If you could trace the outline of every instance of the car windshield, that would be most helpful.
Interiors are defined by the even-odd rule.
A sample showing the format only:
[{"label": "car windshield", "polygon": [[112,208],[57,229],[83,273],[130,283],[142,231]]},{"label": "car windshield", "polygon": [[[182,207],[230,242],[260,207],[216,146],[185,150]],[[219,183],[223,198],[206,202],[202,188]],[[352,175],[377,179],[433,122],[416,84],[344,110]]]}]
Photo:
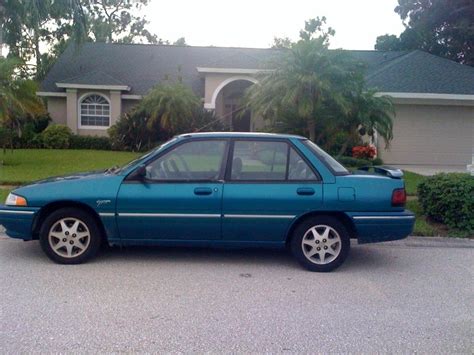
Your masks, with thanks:
[{"label": "car windshield", "polygon": [[174,138],[166,142],[151,150],[145,154],[131,161],[125,165],[121,167],[113,168],[107,170],[107,172],[116,173],[114,174],[124,171],[133,166],[138,164],[142,161],[144,161],[149,157],[159,150],[175,141],[178,138]]},{"label": "car windshield", "polygon": [[346,175],[351,173],[341,164],[331,156],[310,140],[304,140],[302,143],[312,151],[316,156],[322,160],[325,165],[337,175]]}]

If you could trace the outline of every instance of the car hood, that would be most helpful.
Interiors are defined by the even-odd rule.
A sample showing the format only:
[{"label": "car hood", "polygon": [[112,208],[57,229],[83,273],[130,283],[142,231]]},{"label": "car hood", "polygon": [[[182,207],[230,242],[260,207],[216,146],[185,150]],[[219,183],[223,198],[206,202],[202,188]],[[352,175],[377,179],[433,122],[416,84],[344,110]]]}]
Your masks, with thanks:
[{"label": "car hood", "polygon": [[22,187],[52,183],[58,182],[69,181],[79,180],[100,178],[112,175],[113,174],[107,173],[104,169],[99,171],[86,172],[80,173],[76,173],[67,175],[52,177],[32,182],[28,184],[22,186]]},{"label": "car hood", "polygon": [[91,206],[96,206],[96,200],[109,199],[112,205],[124,176],[102,171],[79,173],[63,176],[53,177],[22,186],[12,192],[26,198],[29,206],[40,207],[48,203],[55,201],[73,201],[85,203]]}]

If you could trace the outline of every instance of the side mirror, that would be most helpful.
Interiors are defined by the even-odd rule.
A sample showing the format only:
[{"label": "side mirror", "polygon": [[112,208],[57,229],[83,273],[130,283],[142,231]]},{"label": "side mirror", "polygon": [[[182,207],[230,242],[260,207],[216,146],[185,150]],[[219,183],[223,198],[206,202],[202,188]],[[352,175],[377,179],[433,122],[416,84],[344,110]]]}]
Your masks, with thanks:
[{"label": "side mirror", "polygon": [[127,180],[142,181],[145,179],[146,175],[146,167],[145,165],[141,165],[131,173],[127,178]]}]

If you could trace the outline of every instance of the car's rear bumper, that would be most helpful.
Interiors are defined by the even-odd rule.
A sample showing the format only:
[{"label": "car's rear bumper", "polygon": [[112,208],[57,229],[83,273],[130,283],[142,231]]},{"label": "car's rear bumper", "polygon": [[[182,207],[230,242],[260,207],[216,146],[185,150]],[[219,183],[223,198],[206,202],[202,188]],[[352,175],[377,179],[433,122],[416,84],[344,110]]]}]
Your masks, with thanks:
[{"label": "car's rear bumper", "polygon": [[353,212],[347,213],[354,223],[359,243],[370,243],[396,240],[405,238],[412,233],[415,221],[415,216],[410,210],[405,210],[401,212],[373,212],[369,213],[359,212]]},{"label": "car's rear bumper", "polygon": [[26,240],[32,240],[32,226],[35,216],[39,209],[38,208],[24,207],[12,207],[0,205],[0,223],[6,230],[6,234],[11,237]]}]

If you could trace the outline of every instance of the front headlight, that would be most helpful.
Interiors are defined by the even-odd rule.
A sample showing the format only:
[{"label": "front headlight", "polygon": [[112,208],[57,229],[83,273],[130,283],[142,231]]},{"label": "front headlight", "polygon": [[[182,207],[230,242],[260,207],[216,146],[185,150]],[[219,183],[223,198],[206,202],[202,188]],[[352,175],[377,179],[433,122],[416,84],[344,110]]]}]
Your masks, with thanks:
[{"label": "front headlight", "polygon": [[24,197],[18,196],[12,193],[10,193],[7,197],[5,204],[8,206],[27,206],[27,202],[25,198]]}]

